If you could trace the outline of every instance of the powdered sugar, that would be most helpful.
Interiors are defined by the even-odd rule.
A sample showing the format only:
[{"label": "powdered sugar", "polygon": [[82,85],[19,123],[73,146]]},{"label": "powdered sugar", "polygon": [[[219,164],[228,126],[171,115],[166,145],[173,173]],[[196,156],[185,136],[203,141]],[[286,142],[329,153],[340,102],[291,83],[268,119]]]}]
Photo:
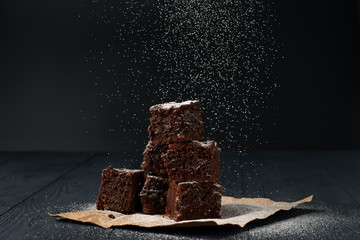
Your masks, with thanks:
[{"label": "powdered sugar", "polygon": [[73,203],[66,207],[66,210],[69,211],[74,211],[72,212],[81,211],[91,211],[96,210],[96,204],[93,202],[91,202],[86,203]]},{"label": "powdered sugar", "polygon": [[[256,239],[334,239],[348,239],[355,236],[348,236],[350,231],[346,231],[346,229],[353,228],[359,218],[359,214],[353,211],[343,212],[324,206],[320,206],[315,208],[301,208],[304,210],[304,214],[277,221],[257,227],[251,229],[249,232],[251,236]],[[360,236],[360,229],[356,231]]]},{"label": "powdered sugar", "polygon": [[212,141],[206,141],[202,142],[194,140],[193,143],[196,144],[201,147],[206,148],[210,146],[211,144],[215,144],[215,142],[211,140]]},{"label": "powdered sugar", "polygon": [[116,170],[130,173],[134,173],[143,172],[143,170],[137,169],[133,169],[119,168],[113,168]]},{"label": "powdered sugar", "polygon": [[180,103],[174,102],[170,102],[156,105],[151,107],[150,110],[155,109],[153,108],[159,107],[163,109],[176,108],[178,108],[182,106],[189,105],[193,103],[199,102],[195,100],[187,100],[189,101],[179,102]]},{"label": "powdered sugar", "polygon": [[189,185],[200,184],[198,182],[194,181],[188,181],[186,182],[179,182],[178,184],[179,186],[184,185]]},{"label": "powdered sugar", "polygon": [[[269,139],[263,139],[260,133],[262,129],[262,118],[271,120],[275,107],[268,101],[278,86],[273,75],[273,67],[279,56],[279,48],[273,30],[277,23],[272,1],[233,1],[214,1],[210,0],[200,1],[165,0],[159,1],[117,1],[100,0],[82,2],[81,19],[88,21],[91,27],[89,51],[84,58],[89,67],[89,71],[93,78],[94,95],[99,111],[91,112],[81,109],[80,114],[89,127],[85,132],[90,134],[104,127],[99,121],[106,115],[108,129],[106,133],[116,136],[123,136],[123,140],[142,149],[147,140],[145,136],[149,106],[155,103],[193,99],[198,99],[204,112],[203,118],[206,138],[215,138],[223,149],[235,149],[240,152],[247,150],[249,144],[266,144]],[[179,107],[175,102],[164,107]],[[108,111],[116,108],[116,112]]]}]

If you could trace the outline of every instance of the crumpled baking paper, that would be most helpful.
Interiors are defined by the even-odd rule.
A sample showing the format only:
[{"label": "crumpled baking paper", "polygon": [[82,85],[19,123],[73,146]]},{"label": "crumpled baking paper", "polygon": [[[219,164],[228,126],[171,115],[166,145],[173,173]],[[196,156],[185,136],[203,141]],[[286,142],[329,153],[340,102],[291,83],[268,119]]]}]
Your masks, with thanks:
[{"label": "crumpled baking paper", "polygon": [[313,195],[298,201],[290,203],[286,202],[277,202],[264,198],[243,198],[239,199],[225,196],[222,197],[221,218],[206,219],[188,220],[176,222],[163,215],[151,215],[140,213],[126,214],[110,211],[91,211],[71,212],[56,214],[49,214],[50,216],[63,218],[85,223],[91,223],[105,228],[109,228],[115,226],[120,226],[131,225],[149,228],[154,227],[191,227],[217,225],[235,225],[243,227],[248,223],[255,220],[264,219],[272,215],[281,210],[289,210],[303,203],[312,201]]}]

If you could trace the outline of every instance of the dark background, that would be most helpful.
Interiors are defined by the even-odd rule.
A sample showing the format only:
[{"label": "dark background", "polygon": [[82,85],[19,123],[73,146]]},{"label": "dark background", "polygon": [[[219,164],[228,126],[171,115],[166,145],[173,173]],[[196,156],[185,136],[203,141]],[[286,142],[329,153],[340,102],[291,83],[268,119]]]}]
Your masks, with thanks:
[{"label": "dark background", "polygon": [[[85,60],[93,40],[92,27],[81,15],[94,9],[81,7],[82,1],[39,0],[35,1],[14,0],[1,2],[0,9],[1,26],[0,91],[0,151],[128,151],[142,149],[147,138],[145,130],[140,133],[135,131],[125,132],[116,127],[113,116],[119,112],[119,119],[128,117],[121,113],[125,103],[131,113],[137,113],[142,124],[140,128],[146,128],[149,115],[144,110],[159,100],[155,95],[153,99],[145,97],[136,103],[120,101],[107,105],[99,100],[94,84],[94,77],[89,71],[89,67]],[[250,143],[252,149],[351,149],[360,147],[359,72],[359,1],[284,1],[275,2],[277,18],[281,24],[275,28],[275,33],[281,47],[284,59],[276,63],[273,76],[281,86],[270,100],[272,105],[277,107],[275,119],[265,118],[261,120],[264,127],[262,134],[264,138],[275,140],[260,146],[255,143]],[[139,123],[130,121],[130,125],[122,124],[123,129],[135,129],[134,125]],[[124,100],[130,91],[126,88],[122,88],[121,92]],[[276,122],[275,127],[268,122]],[[99,116],[94,120],[93,114]]]}]

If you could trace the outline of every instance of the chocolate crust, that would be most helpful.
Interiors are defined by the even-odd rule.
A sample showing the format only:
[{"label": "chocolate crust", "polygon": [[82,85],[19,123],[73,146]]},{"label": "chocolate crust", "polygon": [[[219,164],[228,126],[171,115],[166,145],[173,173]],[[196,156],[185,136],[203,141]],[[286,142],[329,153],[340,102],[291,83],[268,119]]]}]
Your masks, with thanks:
[{"label": "chocolate crust", "polygon": [[184,142],[203,138],[204,132],[203,128],[202,113],[200,107],[199,101],[185,101],[187,102],[177,103],[173,102],[155,105],[150,108],[150,113],[153,115],[150,119],[150,125],[148,129],[150,139],[153,143],[157,145],[166,144],[177,142]]},{"label": "chocolate crust", "polygon": [[220,149],[215,141],[211,141],[199,142],[198,140],[186,143],[177,143],[169,144],[168,147],[167,154],[163,154],[162,157],[169,181],[173,181],[182,182],[187,181],[210,182],[214,182],[220,179],[220,169],[219,165],[220,153]]},{"label": "chocolate crust", "polygon": [[197,219],[210,218],[220,218],[221,199],[222,189],[221,185],[217,183],[209,183],[187,182],[174,182],[170,182],[168,191],[167,196],[166,215],[171,219],[176,221]]},{"label": "chocolate crust", "polygon": [[99,210],[107,210],[119,212],[124,213],[132,213],[136,211],[141,211],[141,207],[139,194],[143,186],[144,182],[144,170],[117,169],[109,166],[102,171],[101,184],[99,191],[98,199],[96,203],[96,208]]},{"label": "chocolate crust", "polygon": [[166,179],[159,177],[147,174],[145,174],[145,183],[140,195],[142,205],[142,209],[143,213],[152,214],[161,214],[165,213],[166,198],[166,194],[168,189],[168,182]]},{"label": "chocolate crust", "polygon": [[141,165],[142,169],[150,172],[154,175],[156,175],[166,177],[167,175],[165,167],[162,159],[162,155],[166,154],[167,150],[167,145],[156,145],[150,141],[149,141],[143,153],[143,162]]}]

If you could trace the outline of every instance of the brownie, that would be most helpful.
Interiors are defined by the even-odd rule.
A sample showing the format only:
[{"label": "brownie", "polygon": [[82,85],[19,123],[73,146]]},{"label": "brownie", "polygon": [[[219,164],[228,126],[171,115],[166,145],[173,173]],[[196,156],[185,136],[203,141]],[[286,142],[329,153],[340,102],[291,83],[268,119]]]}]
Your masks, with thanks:
[{"label": "brownie", "polygon": [[168,175],[169,181],[187,181],[210,182],[214,182],[220,178],[220,170],[219,165],[220,153],[220,149],[214,141],[199,142],[198,140],[186,143],[177,143],[169,144],[168,147],[167,154],[163,154],[162,157]]},{"label": "brownie", "polygon": [[168,182],[166,179],[159,177],[147,174],[145,174],[145,183],[140,195],[142,205],[142,209],[143,213],[152,214],[161,214],[165,213],[166,195],[166,194],[168,187]]},{"label": "brownie", "polygon": [[167,176],[166,170],[161,156],[166,153],[167,149],[167,145],[156,145],[149,141],[143,153],[143,162],[140,167],[144,170],[149,171],[154,174],[165,177]]},{"label": "brownie", "polygon": [[102,171],[101,186],[100,186],[98,199],[95,207],[99,210],[108,210],[115,211],[123,213],[131,213],[137,211],[141,211],[141,206],[139,194],[143,186],[144,182],[144,170],[117,169],[109,166]]},{"label": "brownie", "polygon": [[204,218],[219,218],[220,216],[221,200],[222,188],[220,184],[216,183],[183,182],[177,182],[174,181],[170,182],[166,200],[166,215],[171,219],[176,221],[185,220],[199,219]]},{"label": "brownie", "polygon": [[161,104],[155,105],[150,108],[150,113],[153,115],[150,119],[150,125],[148,129],[150,139],[153,143],[158,145],[171,143],[176,142],[182,142],[194,140],[203,138],[204,133],[203,126],[202,115],[199,102],[197,101],[186,101],[179,103],[172,102]]}]

